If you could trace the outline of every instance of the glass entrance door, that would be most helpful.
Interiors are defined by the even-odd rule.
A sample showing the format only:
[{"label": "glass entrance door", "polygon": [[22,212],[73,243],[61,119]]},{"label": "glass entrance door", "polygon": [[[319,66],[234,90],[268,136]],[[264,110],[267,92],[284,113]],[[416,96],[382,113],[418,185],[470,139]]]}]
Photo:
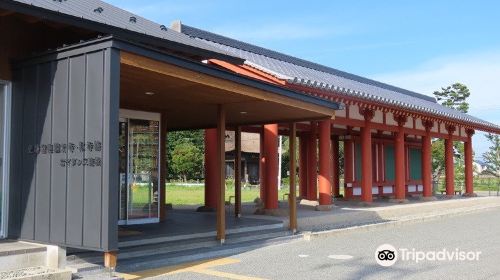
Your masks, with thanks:
[{"label": "glass entrance door", "polygon": [[119,224],[129,224],[150,223],[159,222],[159,206],[158,202],[159,196],[159,154],[160,126],[159,115],[148,113],[128,111],[123,110],[122,116],[120,119],[120,131],[119,135],[120,147],[119,155],[120,161],[120,183]]}]

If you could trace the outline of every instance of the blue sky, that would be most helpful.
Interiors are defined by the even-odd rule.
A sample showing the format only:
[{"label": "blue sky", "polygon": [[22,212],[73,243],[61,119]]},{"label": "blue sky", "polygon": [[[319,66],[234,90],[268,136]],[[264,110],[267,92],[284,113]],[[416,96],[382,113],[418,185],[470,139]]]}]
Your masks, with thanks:
[{"label": "blue sky", "polygon": [[[157,22],[168,25],[174,20],[179,19],[186,24],[276,50],[346,71],[375,79],[429,95],[435,90],[455,82],[465,83],[472,90],[470,114],[500,125],[500,88],[497,84],[500,80],[500,1],[451,1],[447,0],[427,1],[392,0],[376,1],[274,1],[199,0],[189,1],[154,0],[113,0],[108,2]],[[488,148],[485,138],[480,135],[473,138],[477,157]]]}]

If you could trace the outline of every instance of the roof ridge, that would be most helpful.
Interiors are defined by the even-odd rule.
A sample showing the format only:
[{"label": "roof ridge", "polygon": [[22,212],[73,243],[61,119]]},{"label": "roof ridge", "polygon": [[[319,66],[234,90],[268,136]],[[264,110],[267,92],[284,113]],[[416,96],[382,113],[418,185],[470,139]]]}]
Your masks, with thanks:
[{"label": "roof ridge", "polygon": [[190,26],[182,23],[181,26],[181,32],[191,36],[197,37],[220,44],[235,48],[261,55],[299,66],[339,76],[347,79],[368,84],[417,98],[436,103],[435,98],[419,93],[378,81],[350,73],[314,62],[305,60],[300,58],[255,45],[239,40]]}]

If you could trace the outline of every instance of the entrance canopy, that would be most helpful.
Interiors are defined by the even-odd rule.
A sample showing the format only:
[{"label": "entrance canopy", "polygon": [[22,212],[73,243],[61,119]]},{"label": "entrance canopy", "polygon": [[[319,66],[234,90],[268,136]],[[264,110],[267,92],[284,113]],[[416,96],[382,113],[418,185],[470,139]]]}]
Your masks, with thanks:
[{"label": "entrance canopy", "polygon": [[131,52],[138,49],[125,48],[120,54],[121,70],[120,89],[121,87],[120,106],[123,108],[162,112],[166,115],[168,121],[167,125],[169,130],[204,128],[216,127],[217,105],[224,105],[226,112],[226,122],[229,126],[310,120],[333,117],[335,109],[339,109],[338,104],[330,102],[242,76],[209,66],[146,50]]}]

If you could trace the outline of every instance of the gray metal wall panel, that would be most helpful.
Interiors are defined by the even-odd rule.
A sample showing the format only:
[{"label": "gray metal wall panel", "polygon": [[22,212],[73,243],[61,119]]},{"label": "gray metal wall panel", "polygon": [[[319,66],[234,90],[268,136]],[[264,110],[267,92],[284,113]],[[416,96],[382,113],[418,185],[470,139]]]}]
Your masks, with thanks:
[{"label": "gray metal wall panel", "polygon": [[[86,70],[86,55],[82,55],[70,59],[70,67],[69,102],[68,109],[70,113],[68,117],[68,143],[77,143],[83,140],[85,136],[84,134],[85,114],[84,108],[85,104]],[[71,168],[67,168],[68,174],[68,179],[67,186],[68,190],[67,199],[67,218],[66,231],[67,243],[77,246],[82,246],[83,232],[82,228],[83,222],[84,179],[83,168]],[[68,156],[73,158],[73,154],[68,146]]]},{"label": "gray metal wall panel", "polygon": [[47,143],[52,143],[52,97],[52,63],[45,63],[37,66],[38,76],[37,88],[38,99],[36,111],[36,130],[35,140],[42,144],[36,159],[36,183],[35,202],[35,239],[40,241],[49,242],[50,209],[51,169],[51,155],[48,151]]},{"label": "gray metal wall panel", "polygon": [[[26,152],[28,146],[37,142],[36,135],[36,112],[38,95],[37,88],[37,74],[38,76],[37,65],[24,69],[23,78],[24,87],[23,92],[24,96],[23,113],[23,135],[22,140],[23,144],[22,161],[22,175],[23,180],[21,188],[22,193],[21,212],[22,210],[21,233],[21,237],[24,239],[34,239],[35,217],[35,200],[36,190],[35,185],[36,177],[35,166],[36,156]],[[14,158],[19,155],[13,155]]]},{"label": "gray metal wall panel", "polygon": [[8,232],[9,238],[15,238],[20,236],[21,218],[24,214],[24,205],[22,205],[22,187],[23,183],[22,168],[22,160],[18,160],[23,154],[22,148],[23,140],[23,118],[24,84],[21,82],[23,77],[23,70],[15,70],[13,74],[13,87],[12,91],[17,94],[12,94],[11,117],[11,143],[10,147],[12,155],[17,155],[17,157],[11,157],[10,161],[10,186],[16,186],[16,191],[11,190],[9,193],[9,221]]},{"label": "gray metal wall panel", "polygon": [[[85,133],[85,141],[92,143],[96,141],[102,142],[103,126],[103,98],[104,94],[103,90],[104,84],[103,85],[104,76],[102,75],[104,68],[104,52],[88,54],[87,59],[87,80],[92,82],[87,83],[85,99],[85,123],[84,127]],[[84,208],[83,235],[84,237],[83,244],[87,246],[96,247],[100,247],[101,237],[101,219],[100,217],[102,209],[101,201],[102,191],[102,185],[101,180],[103,171],[99,168],[84,168],[84,176],[85,180],[84,185]],[[91,151],[87,149],[85,153],[86,158],[102,157],[102,151]]]},{"label": "gray metal wall panel", "polygon": [[119,157],[118,153],[119,141],[119,118],[113,116],[119,116],[120,76],[120,51],[113,49],[107,49],[105,53],[105,70],[103,108],[103,173],[102,182],[103,186],[102,205],[103,205],[102,220],[103,231],[102,241],[104,249],[108,251],[118,248],[118,228],[117,224],[118,218],[118,214],[119,172]]},{"label": "gray metal wall panel", "polygon": [[13,204],[11,208],[11,237],[79,248],[107,251],[117,250],[118,152],[119,76],[119,50],[104,49],[51,61],[44,64],[23,64],[24,68],[16,70],[18,79],[14,84],[13,115],[12,126],[20,131],[12,133],[13,145],[11,151],[11,173],[13,186],[11,196]]},{"label": "gray metal wall panel", "polygon": [[[50,242],[66,242],[66,223],[67,169],[60,168],[61,160],[68,158],[67,154],[59,153],[52,154],[51,165],[51,200],[50,219],[51,221]],[[55,63],[54,76],[53,99],[53,108],[52,112],[53,120],[52,126],[56,129],[52,129],[52,142],[57,143],[68,143],[67,129],[57,129],[58,128],[67,128],[68,124],[67,117],[62,117],[68,115],[68,95],[69,73],[69,60],[65,59]]]}]

